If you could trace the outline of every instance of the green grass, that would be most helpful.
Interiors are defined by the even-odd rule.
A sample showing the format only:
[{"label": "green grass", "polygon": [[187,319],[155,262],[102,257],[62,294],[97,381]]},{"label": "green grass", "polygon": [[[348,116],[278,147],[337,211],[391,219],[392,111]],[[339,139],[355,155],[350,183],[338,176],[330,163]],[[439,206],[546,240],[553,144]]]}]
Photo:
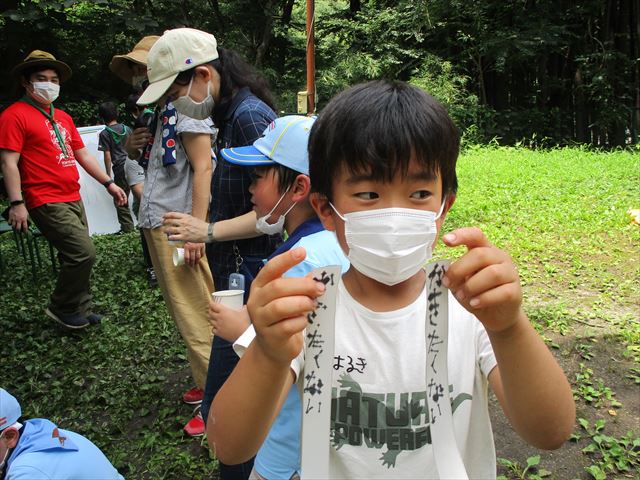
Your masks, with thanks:
[{"label": "green grass", "polygon": [[[9,234],[0,237],[0,247],[7,266],[0,293],[0,384],[20,399],[25,417],[47,417],[66,428],[83,433],[99,445],[127,479],[180,478],[215,479],[218,465],[202,442],[182,436],[181,427],[190,418],[191,410],[179,400],[182,392],[191,386],[183,344],[158,292],[147,287],[137,234],[94,237],[99,259],[95,267],[91,285],[97,311],[109,315],[102,325],[73,335],[59,331],[43,314],[53,282],[51,273],[41,270],[39,281],[33,282],[27,263],[17,256]],[[512,253],[524,283],[526,309],[542,335],[566,335],[580,331],[584,339],[570,354],[587,363],[594,361],[589,337],[606,329],[608,341],[615,342],[636,367],[626,372],[630,386],[639,380],[640,328],[638,320],[640,227],[630,225],[626,212],[628,208],[640,208],[640,166],[637,152],[596,153],[575,148],[536,152],[518,148],[469,148],[459,160],[460,192],[445,225],[446,232],[462,226],[479,226],[494,243]],[[512,462],[511,477],[529,478],[539,470],[524,471],[531,457]],[[607,392],[606,378],[599,372],[590,380],[598,391]],[[608,473],[611,469],[601,454],[592,466]],[[456,258],[464,249],[452,251],[440,245],[437,254]]]},{"label": "green grass", "polygon": [[[458,172],[460,186],[456,202],[445,223],[445,231],[466,226],[479,226],[492,242],[510,253],[518,266],[531,318],[554,317],[560,320],[577,319],[590,323],[595,319],[612,325],[626,315],[638,320],[640,269],[638,254],[640,246],[640,227],[630,224],[627,209],[640,207],[640,152],[620,151],[605,153],[572,148],[543,151],[509,148],[476,147],[468,149],[459,161]],[[640,343],[637,322],[628,322],[627,328],[616,329],[632,344]],[[441,255],[451,255],[441,247],[438,251]]]}]

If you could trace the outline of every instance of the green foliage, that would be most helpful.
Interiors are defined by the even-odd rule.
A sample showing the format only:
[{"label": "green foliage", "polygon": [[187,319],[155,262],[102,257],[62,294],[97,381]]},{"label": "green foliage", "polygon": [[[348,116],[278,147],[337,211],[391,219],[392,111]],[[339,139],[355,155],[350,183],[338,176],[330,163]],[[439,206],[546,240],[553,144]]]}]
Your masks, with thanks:
[{"label": "green foliage", "polygon": [[98,258],[92,274],[92,291],[95,311],[106,315],[101,325],[76,333],[62,332],[43,313],[54,279],[50,272],[42,269],[38,281],[32,282],[30,269],[17,252],[9,235],[0,238],[0,247],[11,276],[12,288],[1,292],[0,330],[11,337],[12,342],[2,342],[0,383],[20,400],[25,418],[47,417],[61,426],[81,433],[96,443],[125,477],[138,479],[181,478],[207,479],[216,477],[217,463],[210,458],[207,446],[183,434],[181,428],[191,417],[192,408],[181,403],[181,392],[191,387],[183,342],[166,310],[159,289],[150,289],[146,281],[138,233],[117,236],[93,236]]},{"label": "green foliage", "polygon": [[584,363],[580,363],[580,372],[576,374],[576,387],[574,390],[574,397],[584,399],[588,404],[593,404],[596,408],[606,404],[612,407],[622,407],[621,403],[614,399],[615,393],[608,387],[604,385],[604,381],[600,379],[594,381],[593,376],[593,369],[586,367]]},{"label": "green foliage", "polygon": [[496,458],[499,464],[507,468],[509,476],[502,475],[498,476],[498,480],[508,480],[509,478],[513,478],[521,480],[540,480],[550,476],[551,472],[545,469],[539,468],[541,458],[540,455],[536,455],[527,458],[525,466],[520,465],[518,462],[509,460],[504,458]]},{"label": "green foliage", "polygon": [[[605,480],[609,474],[616,476],[622,475],[626,477],[637,477],[640,473],[640,436],[630,432],[620,438],[604,435],[605,420],[598,420],[592,425],[585,418],[579,418],[578,422],[585,437],[590,443],[582,449],[583,453],[588,455],[593,463],[585,469],[594,480]],[[574,434],[573,441],[580,441],[584,436],[580,434]]]},{"label": "green foliage", "polygon": [[[619,20],[637,17],[637,5],[630,0],[589,0],[577,2],[546,0],[527,2],[512,0],[503,2],[451,0],[365,1],[352,12],[352,2],[321,0],[315,2],[316,85],[319,110],[334,94],[355,83],[380,77],[416,82],[447,103],[468,144],[491,141],[539,147],[583,143],[609,148],[638,143],[638,113],[635,109],[639,89],[637,32],[632,23]],[[117,0],[81,1],[13,0],[0,3],[0,53],[5,61],[0,69],[1,104],[11,101],[13,86],[7,71],[34,48],[47,49],[70,64],[75,75],[63,88],[61,100],[69,102],[86,101],[95,105],[108,98],[124,99],[130,88],[109,72],[108,65],[112,55],[127,52],[143,35],[158,34],[170,27],[189,26],[213,32],[222,46],[234,49],[263,71],[272,84],[281,112],[296,111],[296,92],[305,89],[305,3],[292,0],[217,0]]]},{"label": "green foliage", "polygon": [[[8,267],[1,280],[12,287],[0,289],[0,332],[12,341],[0,342],[0,382],[21,400],[25,417],[45,417],[87,436],[99,446],[128,479],[175,478],[215,478],[217,467],[206,446],[182,435],[181,426],[190,419],[191,409],[180,402],[180,394],[191,386],[183,343],[165,308],[160,292],[147,287],[137,234],[93,237],[99,255],[92,278],[92,292],[97,311],[108,315],[103,324],[75,334],[60,331],[43,313],[55,278],[43,268],[37,281],[32,281],[27,263],[17,254],[10,234],[0,236],[0,249]],[[609,335],[603,338],[621,353],[638,342],[637,307],[640,301],[637,285],[640,267],[635,260],[640,239],[640,228],[629,224],[626,211],[637,200],[640,181],[636,153],[625,151],[597,152],[576,148],[533,151],[525,149],[494,146],[467,146],[457,165],[460,187],[454,208],[447,214],[444,231],[470,225],[481,227],[489,239],[512,254],[524,285],[525,308],[535,325],[546,334],[567,334],[586,323],[606,327]],[[583,454],[592,459],[591,475],[603,472],[611,478],[638,475],[638,433],[602,437],[602,426],[587,429],[585,439],[597,445]],[[594,365],[585,363],[583,371],[595,392],[584,390],[594,398],[588,412],[596,412],[595,403],[613,407],[614,393],[596,378]],[[547,476],[533,455],[525,462],[507,468],[508,478],[533,478]],[[595,359],[595,338],[587,335],[579,341],[578,353],[586,363]],[[439,243],[436,255],[451,258],[463,255],[465,248],[450,249]],[[632,386],[638,381],[639,371],[634,367],[622,372]],[[580,407],[585,408],[583,397],[579,396]]]}]

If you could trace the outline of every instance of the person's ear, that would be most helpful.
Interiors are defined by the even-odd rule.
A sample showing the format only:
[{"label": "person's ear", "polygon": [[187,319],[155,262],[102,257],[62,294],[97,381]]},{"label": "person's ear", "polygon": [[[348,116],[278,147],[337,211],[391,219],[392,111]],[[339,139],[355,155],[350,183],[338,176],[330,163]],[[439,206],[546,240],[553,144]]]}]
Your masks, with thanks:
[{"label": "person's ear", "polygon": [[2,441],[4,441],[7,448],[12,450],[16,446],[19,440],[20,436],[19,431],[15,428],[9,428],[2,436]]},{"label": "person's ear", "polygon": [[314,192],[309,195],[309,202],[326,230],[331,231],[336,231],[336,227],[333,214],[333,208],[329,205],[329,201],[327,197],[320,193]]},{"label": "person's ear", "polygon": [[211,78],[211,73],[209,69],[206,65],[200,65],[196,67],[195,68],[194,75],[199,78],[206,82],[207,82],[212,79]]},{"label": "person's ear", "polygon": [[299,174],[294,181],[291,189],[292,193],[292,201],[299,202],[305,199],[309,196],[310,192],[310,180],[308,176],[303,174]]},{"label": "person's ear", "polygon": [[456,193],[453,193],[453,192],[446,195],[444,207],[441,215],[437,221],[438,228],[440,228],[443,223],[448,212],[451,208],[455,202],[456,198]]}]

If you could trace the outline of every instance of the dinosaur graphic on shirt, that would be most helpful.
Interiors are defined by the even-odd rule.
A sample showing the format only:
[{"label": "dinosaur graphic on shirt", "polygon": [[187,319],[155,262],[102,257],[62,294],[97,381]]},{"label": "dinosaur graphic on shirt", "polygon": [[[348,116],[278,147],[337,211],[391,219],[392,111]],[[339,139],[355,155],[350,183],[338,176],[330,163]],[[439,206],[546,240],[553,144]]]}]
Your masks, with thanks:
[{"label": "dinosaur graphic on shirt", "polygon": [[[333,389],[332,397],[331,432],[333,446],[338,450],[345,445],[350,445],[381,449],[386,446],[379,459],[386,468],[395,467],[399,452],[419,449],[432,442],[431,437],[427,392],[385,393],[363,393],[361,386],[348,374],[344,373],[338,381],[339,387]],[[470,394],[459,393],[452,402],[452,412],[464,401],[473,399]]]}]

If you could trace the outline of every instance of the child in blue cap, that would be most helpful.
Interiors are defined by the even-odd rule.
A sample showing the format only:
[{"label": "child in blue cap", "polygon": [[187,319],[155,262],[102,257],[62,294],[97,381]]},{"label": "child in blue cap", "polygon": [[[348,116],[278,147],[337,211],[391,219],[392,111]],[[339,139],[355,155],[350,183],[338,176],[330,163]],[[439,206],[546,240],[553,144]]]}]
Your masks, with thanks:
[{"label": "child in blue cap", "polygon": [[[341,265],[343,273],[350,266],[333,233],[325,230],[309,202],[310,186],[307,146],[309,133],[316,118],[292,115],[276,119],[268,126],[263,135],[250,146],[222,149],[220,153],[225,160],[233,164],[255,168],[255,177],[249,189],[257,218],[256,230],[271,235],[286,231],[288,238],[272,254],[267,260],[288,250],[302,246],[308,251],[305,260],[285,273],[285,277],[303,277],[316,268],[331,265]],[[256,456],[252,478],[289,479],[299,477],[300,459],[300,413],[301,406],[299,393],[295,386],[288,391],[281,413],[274,422],[268,435]],[[210,316],[215,334],[234,343],[234,348],[240,356],[256,335],[245,307],[240,313],[219,303],[210,303]]]},{"label": "child in blue cap", "polygon": [[71,431],[61,429],[47,419],[29,419],[20,424],[21,408],[16,398],[4,389],[0,388],[0,478],[7,480],[47,479],[68,480],[80,478],[90,480],[124,480],[97,446],[83,436]]}]

